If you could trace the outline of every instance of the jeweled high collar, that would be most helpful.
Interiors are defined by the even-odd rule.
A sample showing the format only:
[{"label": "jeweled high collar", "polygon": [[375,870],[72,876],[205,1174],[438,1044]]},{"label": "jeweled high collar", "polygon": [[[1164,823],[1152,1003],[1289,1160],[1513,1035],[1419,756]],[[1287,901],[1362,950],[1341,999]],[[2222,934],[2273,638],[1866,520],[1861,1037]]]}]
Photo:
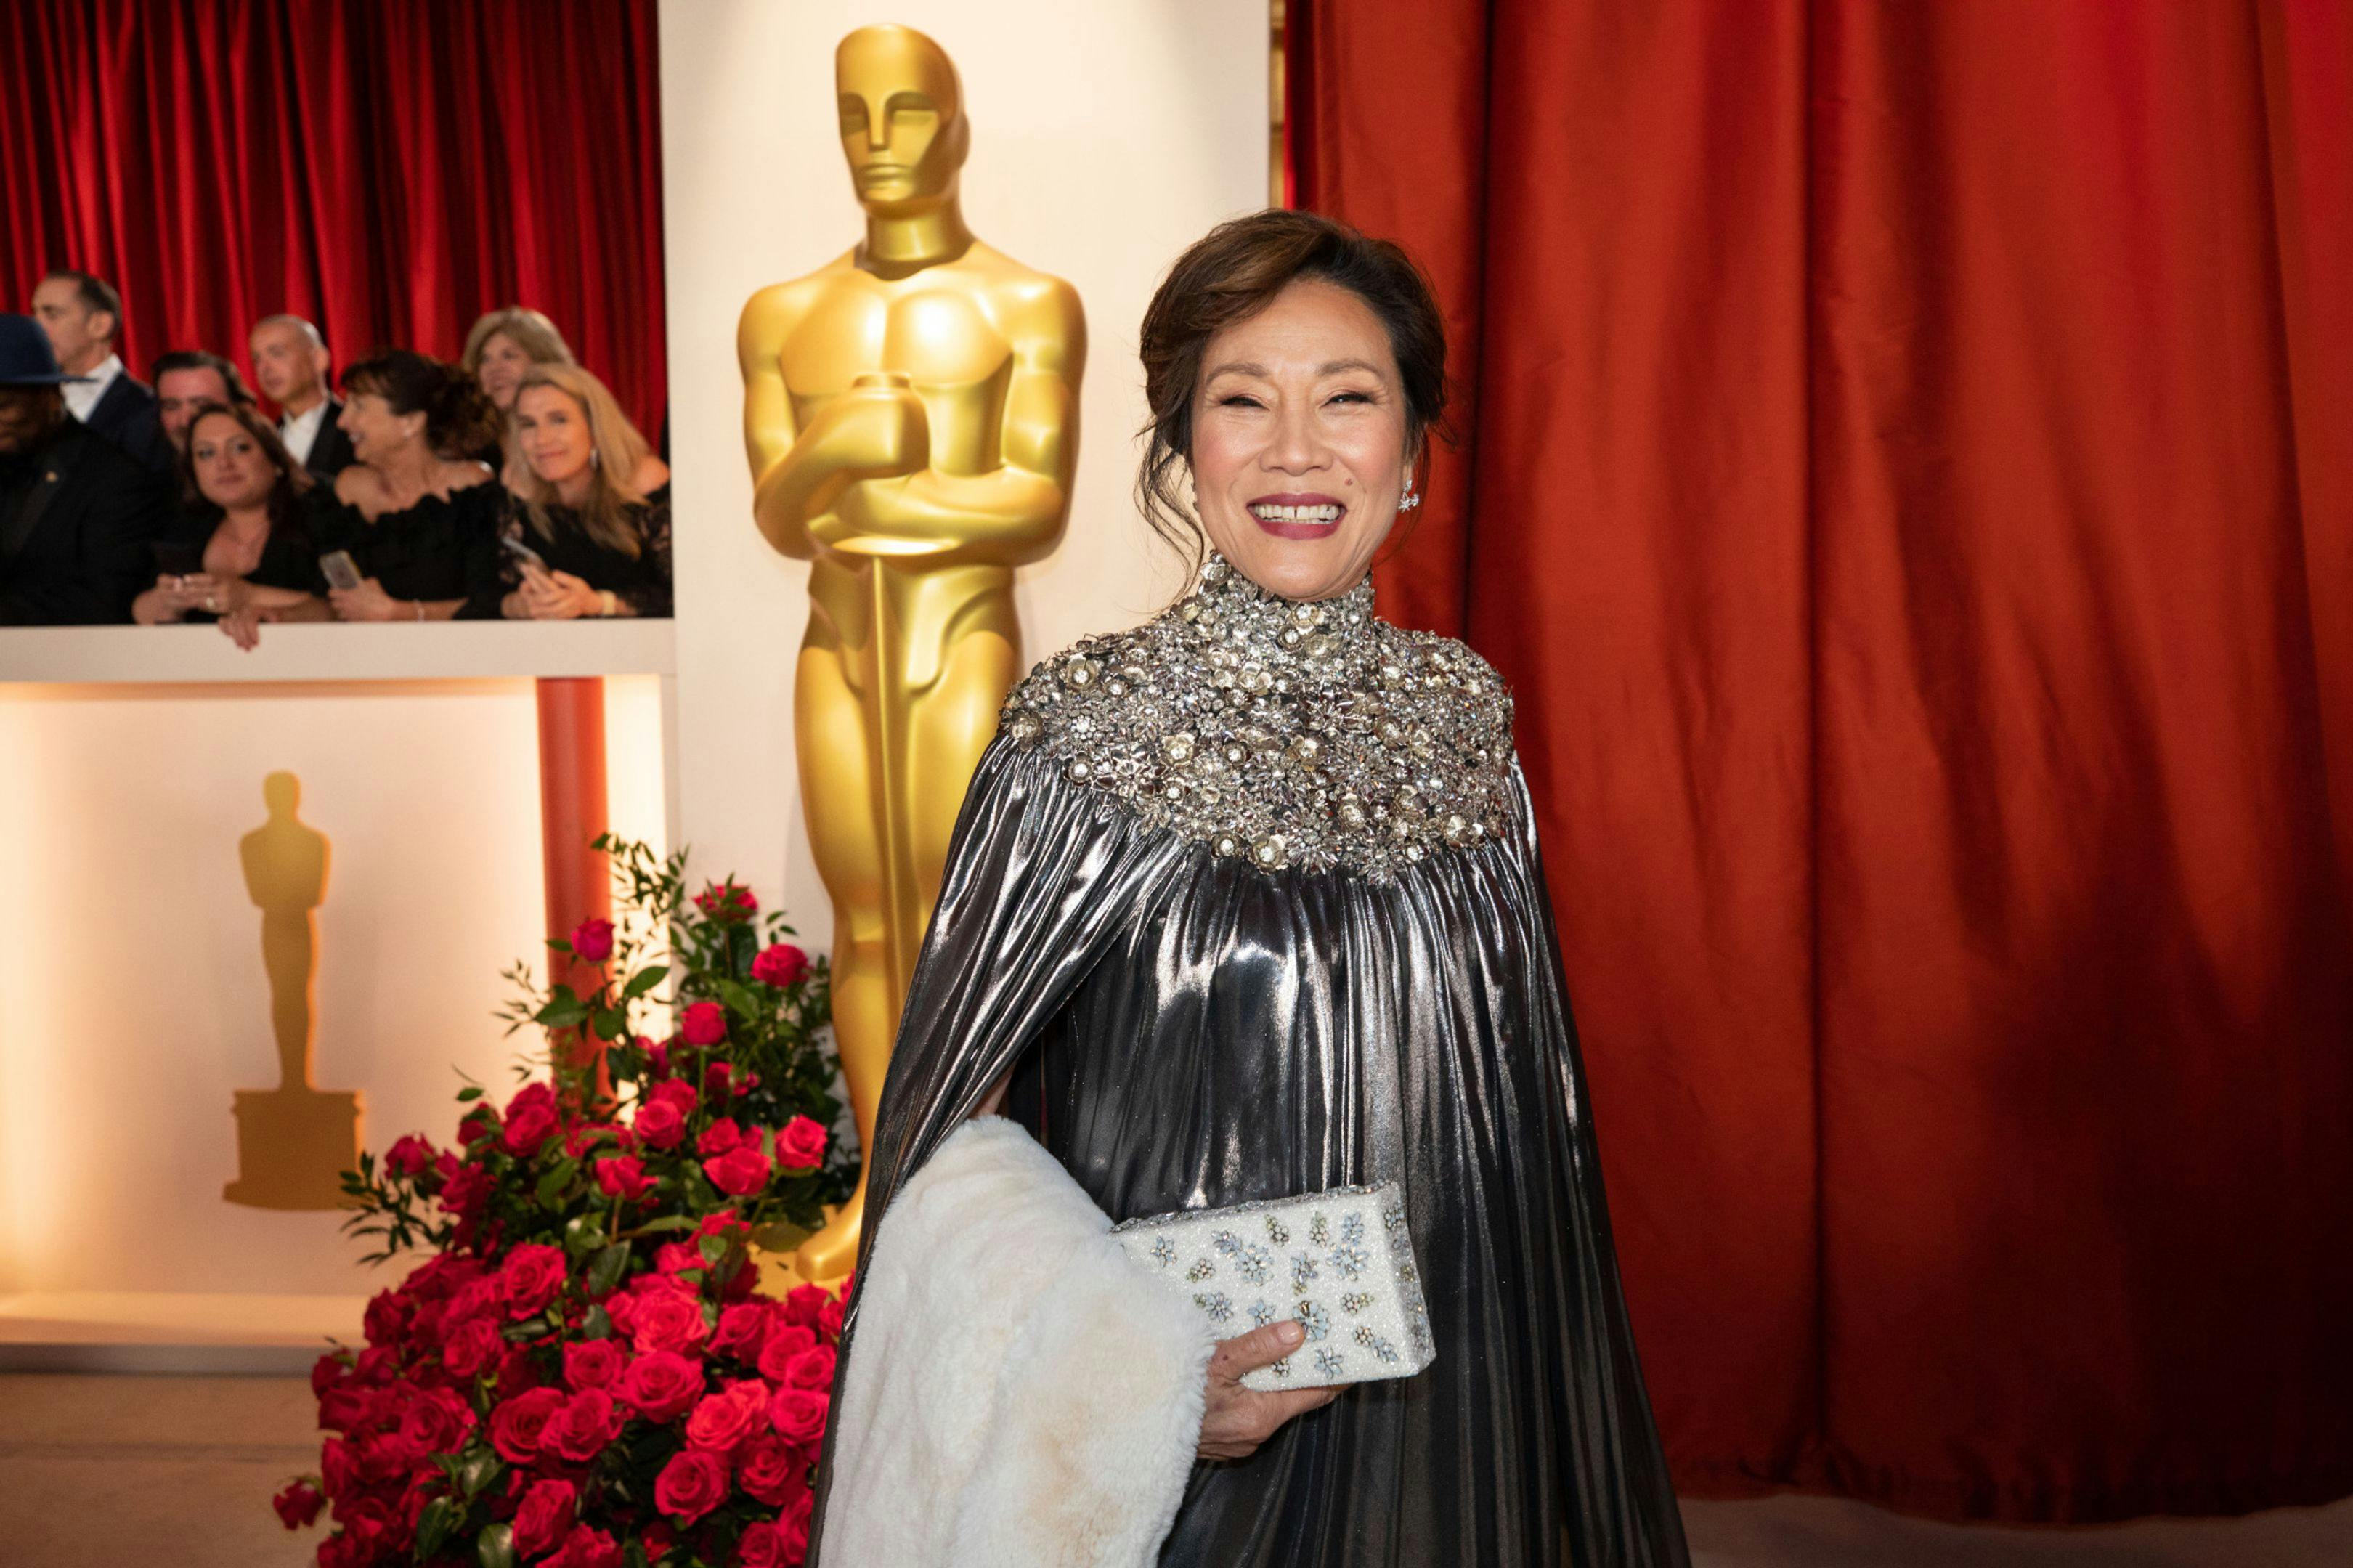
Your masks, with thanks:
[{"label": "jeweled high collar", "polygon": [[1202,566],[1193,593],[1171,612],[1239,659],[1322,682],[1341,677],[1356,661],[1349,656],[1370,657],[1375,651],[1375,586],[1369,572],[1346,593],[1320,600],[1294,600],[1270,591],[1212,549]]}]

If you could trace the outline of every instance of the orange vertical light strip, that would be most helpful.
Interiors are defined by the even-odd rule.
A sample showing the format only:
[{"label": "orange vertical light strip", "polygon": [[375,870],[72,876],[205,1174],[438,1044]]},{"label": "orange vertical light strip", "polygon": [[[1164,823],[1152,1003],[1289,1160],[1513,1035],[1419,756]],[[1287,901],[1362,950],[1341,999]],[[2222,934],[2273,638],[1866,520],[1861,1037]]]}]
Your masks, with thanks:
[{"label": "orange vertical light strip", "polygon": [[[612,907],[608,857],[589,847],[609,827],[603,684],[601,678],[540,679],[536,683],[546,928],[549,938],[567,938],[583,921],[611,918]],[[564,982],[584,994],[601,982],[602,967],[552,953],[551,983]],[[585,1030],[579,1042],[583,1051],[601,1058],[601,1045]],[[599,1062],[599,1092],[607,1088]]]}]

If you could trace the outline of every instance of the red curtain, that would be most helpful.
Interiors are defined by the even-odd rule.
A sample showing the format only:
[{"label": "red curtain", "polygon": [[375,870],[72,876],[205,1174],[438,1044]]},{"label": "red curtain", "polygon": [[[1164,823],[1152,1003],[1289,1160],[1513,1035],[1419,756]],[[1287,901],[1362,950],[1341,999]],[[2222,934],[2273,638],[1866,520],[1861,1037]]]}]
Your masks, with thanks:
[{"label": "red curtain", "polygon": [[543,309],[652,437],[666,409],[656,0],[9,0],[0,6],[0,52],[12,79],[0,97],[0,307],[22,310],[41,274],[59,264],[91,270],[117,284],[125,298],[125,361],[138,374],[167,349],[207,347],[248,366],[245,340],[260,316],[287,310],[318,321],[342,363],[385,344],[454,358],[478,313],[513,302]]},{"label": "red curtain", "polygon": [[1946,1516],[2052,1521],[2245,1510],[2353,1492],[2353,10],[2333,1],[2139,5],[1740,0],[1635,6],[1537,0],[1293,0],[1291,126],[1299,200],[1408,243],[1441,286],[1454,331],[1466,438],[1439,457],[1420,531],[1381,574],[1388,614],[1469,637],[1514,684],[1592,1079],[1630,1296],[1671,1457],[1694,1493],[1795,1483]]}]

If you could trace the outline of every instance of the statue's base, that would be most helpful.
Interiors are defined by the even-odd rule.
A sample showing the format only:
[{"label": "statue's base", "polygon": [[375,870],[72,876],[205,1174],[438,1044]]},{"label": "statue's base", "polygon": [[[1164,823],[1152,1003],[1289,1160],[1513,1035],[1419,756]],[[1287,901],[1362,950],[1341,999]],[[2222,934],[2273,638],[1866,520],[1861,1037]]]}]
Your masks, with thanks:
[{"label": "statue's base", "polygon": [[341,1173],[357,1168],[363,1110],[358,1092],[322,1091],[306,1088],[236,1091],[234,1110],[238,1131],[239,1176],[224,1186],[224,1199],[245,1206],[284,1211],[330,1210],[350,1205],[341,1185]]}]

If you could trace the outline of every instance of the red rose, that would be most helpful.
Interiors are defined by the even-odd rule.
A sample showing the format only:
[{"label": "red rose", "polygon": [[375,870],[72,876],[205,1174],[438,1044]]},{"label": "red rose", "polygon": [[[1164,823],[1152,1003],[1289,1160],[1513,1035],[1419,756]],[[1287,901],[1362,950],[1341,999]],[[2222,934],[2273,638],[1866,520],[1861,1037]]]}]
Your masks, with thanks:
[{"label": "red rose", "polygon": [[559,1124],[556,1110],[552,1101],[537,1101],[511,1108],[501,1137],[501,1146],[509,1153],[520,1159],[530,1159],[557,1132]]},{"label": "red rose", "polygon": [[479,1165],[463,1165],[448,1178],[438,1197],[441,1205],[451,1214],[460,1218],[469,1217],[477,1212],[492,1190],[492,1182],[487,1171]]},{"label": "red rose", "polygon": [[566,1538],[562,1551],[543,1563],[540,1568],[622,1568],[623,1550],[608,1533],[583,1525],[575,1527]]},{"label": "red rose", "polygon": [[738,1478],[745,1492],[768,1506],[782,1506],[807,1489],[809,1460],[805,1453],[771,1431],[750,1437],[736,1454]]},{"label": "red rose", "polygon": [[427,1140],[417,1134],[408,1134],[396,1141],[384,1157],[385,1168],[406,1178],[413,1179],[421,1174],[434,1163],[438,1153]]},{"label": "red rose", "polygon": [[689,1005],[680,1016],[680,1036],[689,1045],[706,1047],[717,1044],[725,1038],[727,1030],[724,1010],[717,1002],[702,1001]]},{"label": "red rose", "polygon": [[694,903],[707,916],[724,924],[747,920],[758,910],[756,900],[748,889],[731,880],[722,884],[711,884],[694,897]]},{"label": "red rose", "polygon": [[594,1166],[596,1182],[607,1196],[633,1202],[641,1196],[654,1185],[654,1179],[645,1173],[642,1162],[634,1156],[617,1155],[596,1159]]},{"label": "red rose", "polygon": [[721,1156],[703,1161],[702,1169],[714,1186],[732,1196],[745,1196],[758,1193],[766,1186],[773,1173],[772,1163],[754,1147],[739,1147]]},{"label": "red rose", "polygon": [[598,918],[586,921],[575,928],[570,939],[574,952],[580,959],[590,963],[601,963],[610,955],[613,947],[614,925],[610,920]]},{"label": "red rose", "polygon": [[565,1480],[546,1479],[534,1482],[524,1493],[512,1522],[514,1550],[518,1556],[533,1555],[556,1549],[574,1524],[577,1496],[575,1485]]},{"label": "red rose", "polygon": [[783,1553],[782,1533],[775,1522],[763,1521],[753,1523],[745,1529],[737,1544],[735,1560],[741,1568],[787,1568],[787,1561]]},{"label": "red rose", "polygon": [[460,1120],[459,1130],[459,1143],[470,1147],[477,1142],[494,1136],[498,1131],[499,1120],[496,1110],[486,1105],[478,1106]]},{"label": "red rose", "polygon": [[724,1100],[730,1096],[733,1079],[733,1067],[727,1062],[713,1062],[706,1068],[703,1079],[703,1091],[707,1099]]},{"label": "red rose", "polygon": [[656,1351],[638,1357],[622,1375],[617,1389],[618,1398],[650,1421],[660,1423],[674,1419],[688,1410],[703,1392],[703,1376],[699,1365],[670,1351]]},{"label": "red rose", "polygon": [[501,1286],[509,1317],[518,1320],[530,1317],[541,1311],[563,1287],[567,1268],[563,1249],[554,1246],[536,1244],[518,1245],[509,1255],[501,1272]]},{"label": "red rose", "polygon": [[273,1498],[273,1506],[285,1527],[290,1531],[301,1529],[315,1523],[323,1507],[324,1500],[321,1493],[305,1480],[297,1480],[290,1483]]},{"label": "red rose", "polygon": [[723,1454],[732,1450],[747,1436],[759,1430],[765,1416],[768,1394],[765,1385],[754,1378],[729,1383],[723,1391],[707,1395],[699,1402],[684,1426],[688,1446]]},{"label": "red rose", "polygon": [[[747,1141],[746,1134],[733,1119],[722,1117],[709,1125],[697,1139],[696,1148],[699,1155],[712,1157],[728,1152],[744,1144]],[[753,1134],[749,1140],[756,1146],[757,1135]]]},{"label": "red rose", "polygon": [[689,1242],[664,1243],[657,1248],[655,1258],[656,1268],[661,1275],[675,1276],[686,1271],[703,1268],[704,1262],[697,1247]]},{"label": "red rose", "polygon": [[321,1457],[322,1487],[328,1499],[339,1500],[355,1491],[360,1480],[352,1447],[347,1440],[340,1437],[331,1437],[322,1442]]},{"label": "red rose", "polygon": [[813,1507],[813,1494],[805,1489],[786,1507],[777,1521],[784,1552],[788,1563],[799,1563],[805,1559],[807,1545],[809,1523]]},{"label": "red rose", "polygon": [[400,1433],[422,1454],[439,1454],[456,1452],[477,1422],[471,1407],[452,1390],[445,1387],[428,1390],[411,1402],[400,1419]]},{"label": "red rose", "polygon": [[776,1391],[769,1404],[768,1415],[773,1429],[788,1442],[806,1447],[821,1438],[827,1423],[828,1398],[826,1394],[801,1388],[783,1387]]},{"label": "red rose", "polygon": [[841,1335],[846,1307],[846,1298],[838,1296],[828,1300],[820,1310],[818,1325],[819,1333],[828,1340],[838,1342]]},{"label": "red rose", "polygon": [[495,1326],[486,1320],[476,1319],[463,1323],[448,1337],[443,1351],[443,1365],[453,1375],[461,1379],[470,1379],[477,1375],[501,1352],[503,1343]]},{"label": "red rose", "polygon": [[593,1459],[618,1436],[626,1418],[610,1394],[598,1387],[575,1393],[548,1422],[542,1437],[543,1449],[552,1449],[565,1460],[584,1464]]},{"label": "red rose", "polygon": [[773,1327],[760,1355],[758,1364],[761,1374],[774,1384],[786,1383],[786,1373],[792,1360],[819,1343],[816,1330],[807,1325],[778,1321]]},{"label": "red rose", "polygon": [[323,1395],[326,1391],[343,1379],[349,1370],[339,1355],[331,1353],[320,1357],[314,1363],[311,1376],[311,1386],[314,1395]]},{"label": "red rose", "polygon": [[826,1289],[815,1285],[806,1284],[793,1288],[786,1296],[783,1309],[786,1322],[805,1325],[814,1329],[822,1307],[830,1298]]},{"label": "red rose", "polygon": [[397,1345],[405,1339],[414,1313],[412,1302],[397,1290],[385,1290],[372,1298],[364,1314],[364,1331],[369,1342],[375,1345]]},{"label": "red rose", "polygon": [[829,1140],[826,1127],[808,1117],[797,1116],[776,1135],[776,1152],[778,1163],[789,1169],[814,1167],[821,1162]]},{"label": "red rose", "polygon": [[685,1449],[674,1456],[657,1477],[655,1497],[658,1508],[682,1526],[692,1525],[723,1500],[729,1486],[724,1460],[704,1450]]},{"label": "red rose", "polygon": [[765,1303],[744,1303],[728,1306],[723,1310],[710,1342],[712,1353],[728,1355],[746,1364],[755,1364],[769,1329],[769,1309]]},{"label": "red rose", "polygon": [[512,1464],[526,1465],[537,1457],[547,1424],[562,1405],[564,1397],[554,1389],[533,1388],[503,1402],[491,1413],[491,1440],[494,1448]]},{"label": "red rose", "polygon": [[498,1392],[503,1396],[511,1396],[542,1385],[545,1380],[541,1377],[535,1360],[524,1345],[510,1344],[501,1356],[494,1375]]},{"label": "red rose", "polygon": [[767,947],[756,955],[749,971],[753,979],[778,988],[786,988],[797,984],[807,974],[808,968],[807,957],[802,949],[789,942],[781,942]]},{"label": "red rose", "polygon": [[633,1346],[641,1353],[656,1351],[687,1352],[700,1346],[707,1333],[699,1295],[691,1289],[665,1275],[644,1275],[633,1285],[628,1330]]},{"label": "red rose", "polygon": [[624,1357],[620,1348],[610,1340],[572,1342],[564,1346],[565,1380],[574,1389],[609,1388],[623,1371]]},{"label": "red rose", "polygon": [[783,1383],[787,1386],[815,1390],[827,1390],[831,1386],[838,1352],[830,1345],[820,1344],[801,1352],[787,1364]]},{"label": "red rose", "polygon": [[656,1100],[640,1104],[633,1120],[633,1129],[637,1136],[649,1147],[662,1150],[673,1148],[683,1139],[686,1124],[684,1115],[670,1102]]}]

